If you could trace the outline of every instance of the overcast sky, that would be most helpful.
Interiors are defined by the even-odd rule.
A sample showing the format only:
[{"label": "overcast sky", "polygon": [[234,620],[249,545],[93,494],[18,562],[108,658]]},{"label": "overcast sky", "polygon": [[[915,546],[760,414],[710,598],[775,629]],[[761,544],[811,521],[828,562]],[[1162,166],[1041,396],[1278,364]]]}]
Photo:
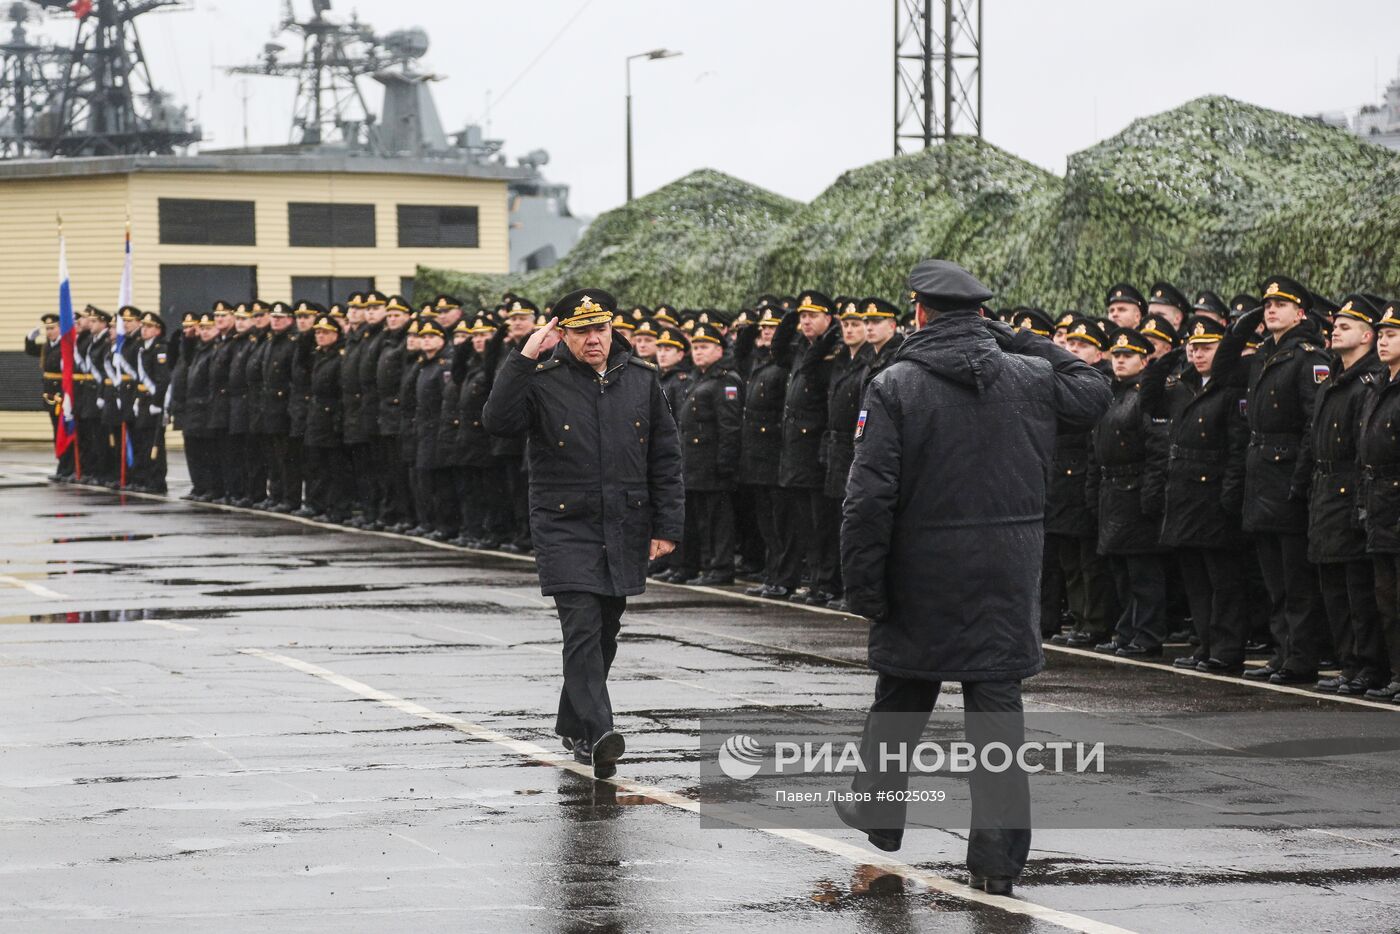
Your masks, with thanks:
[{"label": "overcast sky", "polygon": [[[495,0],[334,0],[334,17],[353,11],[380,33],[415,25],[428,29],[433,44],[423,63],[442,78],[435,91],[445,129],[487,120],[512,157],[540,147],[552,153],[547,175],[572,186],[574,211],[595,215],[624,198],[624,57],[661,46],[681,50],[681,58],[633,64],[636,183],[640,195],[698,168],[713,167],[794,198],[810,200],[845,170],[891,155],[893,0]],[[1112,134],[1137,117],[1157,112],[1204,94],[1219,93],[1292,113],[1349,110],[1378,98],[1400,61],[1400,3],[1390,0],[1193,0],[984,0],[984,136],[1011,152],[1062,174],[1066,156]],[[294,85],[289,79],[228,77],[221,66],[254,61],[281,14],[282,0],[193,0],[193,10],[143,16],[140,31],[156,81],[199,112],[209,148],[242,144],[242,95],[246,80],[249,140],[254,143],[287,141]],[[70,20],[50,22],[44,32],[71,37]],[[310,15],[310,0],[293,0],[299,16]],[[377,108],[378,84],[365,83]]]}]

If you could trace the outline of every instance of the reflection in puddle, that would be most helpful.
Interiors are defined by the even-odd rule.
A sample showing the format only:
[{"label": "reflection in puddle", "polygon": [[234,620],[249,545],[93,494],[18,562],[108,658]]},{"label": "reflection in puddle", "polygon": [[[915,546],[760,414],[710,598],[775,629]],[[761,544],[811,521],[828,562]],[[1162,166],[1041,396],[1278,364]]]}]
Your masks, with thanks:
[{"label": "reflection in puddle", "polygon": [[233,610],[212,609],[145,608],[128,608],[124,609],[89,610],[57,613],[0,616],[0,624],[26,624],[31,623],[48,624],[107,623],[149,620],[176,620],[225,618],[232,615]]},{"label": "reflection in puddle", "polygon": [[334,584],[330,585],[314,585],[256,588],[239,588],[206,592],[206,596],[289,596],[358,593],[405,589],[403,585],[345,584]]}]

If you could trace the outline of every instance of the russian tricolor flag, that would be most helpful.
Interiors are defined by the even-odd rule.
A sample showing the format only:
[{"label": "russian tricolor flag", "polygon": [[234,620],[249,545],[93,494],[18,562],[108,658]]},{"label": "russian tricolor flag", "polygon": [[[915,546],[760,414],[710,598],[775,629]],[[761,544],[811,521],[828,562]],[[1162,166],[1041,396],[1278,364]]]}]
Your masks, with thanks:
[{"label": "russian tricolor flag", "polygon": [[66,259],[66,248],[63,236],[60,231],[59,256],[59,311],[60,345],[62,360],[62,398],[55,437],[55,454],[60,457],[74,441],[76,434],[73,410],[74,390],[73,370],[75,351],[76,334],[69,276]]}]

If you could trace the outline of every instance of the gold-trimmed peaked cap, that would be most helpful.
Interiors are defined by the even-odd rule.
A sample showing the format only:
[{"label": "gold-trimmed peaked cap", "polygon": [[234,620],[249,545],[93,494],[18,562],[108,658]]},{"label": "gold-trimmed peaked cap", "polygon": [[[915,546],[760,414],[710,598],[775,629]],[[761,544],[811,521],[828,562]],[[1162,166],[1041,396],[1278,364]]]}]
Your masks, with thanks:
[{"label": "gold-trimmed peaked cap", "polygon": [[1207,316],[1197,315],[1189,319],[1184,326],[1187,344],[1194,344],[1218,342],[1223,339],[1225,332],[1225,326],[1215,319]]},{"label": "gold-trimmed peaked cap", "polygon": [[1166,318],[1159,314],[1153,314],[1148,316],[1139,329],[1144,335],[1164,341],[1174,347],[1178,346],[1179,340],[1176,330]]},{"label": "gold-trimmed peaked cap", "polygon": [[690,341],[693,343],[708,342],[723,346],[725,342],[724,337],[714,324],[707,323],[701,323],[696,325],[690,335]]},{"label": "gold-trimmed peaked cap", "polygon": [[885,318],[897,320],[900,314],[899,309],[891,303],[877,297],[867,297],[860,301],[863,317],[867,320],[876,320]]},{"label": "gold-trimmed peaked cap", "polygon": [[831,298],[820,292],[805,289],[800,295],[796,309],[797,313],[810,312],[831,315],[836,305]]},{"label": "gold-trimmed peaked cap", "polygon": [[1146,313],[1147,303],[1139,291],[1131,283],[1121,282],[1113,285],[1107,291],[1105,299],[1105,307],[1117,303],[1129,303],[1137,305],[1142,312]]},{"label": "gold-trimmed peaked cap", "polygon": [[1273,276],[1265,280],[1263,287],[1263,300],[1267,301],[1272,298],[1290,301],[1298,305],[1305,311],[1310,310],[1312,306],[1311,294],[1302,284],[1291,278],[1284,276]]},{"label": "gold-trimmed peaked cap", "polygon": [[1346,296],[1340,308],[1334,313],[1334,317],[1349,317],[1354,318],[1374,327],[1382,316],[1382,309],[1367,295],[1360,293],[1353,293]]},{"label": "gold-trimmed peaked cap", "polygon": [[501,309],[503,317],[508,318],[522,315],[527,316],[533,320],[539,312],[538,306],[528,300],[514,295]]},{"label": "gold-trimmed peaked cap", "polygon": [[1400,328],[1400,301],[1390,301],[1384,306],[1381,316],[1376,324],[1376,328]]},{"label": "gold-trimmed peaked cap", "polygon": [[565,295],[552,304],[561,327],[573,329],[591,326],[604,323],[611,323],[616,312],[616,301],[612,295],[600,289],[580,289]]},{"label": "gold-trimmed peaked cap", "polygon": [[1146,335],[1136,329],[1124,327],[1118,327],[1111,330],[1108,335],[1109,346],[1108,351],[1113,354],[1128,353],[1134,353],[1147,356],[1153,352],[1153,348]]}]

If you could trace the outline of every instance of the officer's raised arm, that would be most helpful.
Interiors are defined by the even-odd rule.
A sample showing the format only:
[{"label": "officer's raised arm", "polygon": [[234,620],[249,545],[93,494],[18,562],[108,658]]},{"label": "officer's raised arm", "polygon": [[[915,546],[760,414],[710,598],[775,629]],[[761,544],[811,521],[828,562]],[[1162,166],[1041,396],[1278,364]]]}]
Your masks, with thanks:
[{"label": "officer's raised arm", "polygon": [[517,351],[512,352],[496,376],[482,414],[483,427],[491,434],[501,436],[519,435],[529,429],[529,402],[525,387],[538,364],[539,357],[557,345],[560,339],[557,329],[558,319],[554,318],[543,328],[536,330]]}]

